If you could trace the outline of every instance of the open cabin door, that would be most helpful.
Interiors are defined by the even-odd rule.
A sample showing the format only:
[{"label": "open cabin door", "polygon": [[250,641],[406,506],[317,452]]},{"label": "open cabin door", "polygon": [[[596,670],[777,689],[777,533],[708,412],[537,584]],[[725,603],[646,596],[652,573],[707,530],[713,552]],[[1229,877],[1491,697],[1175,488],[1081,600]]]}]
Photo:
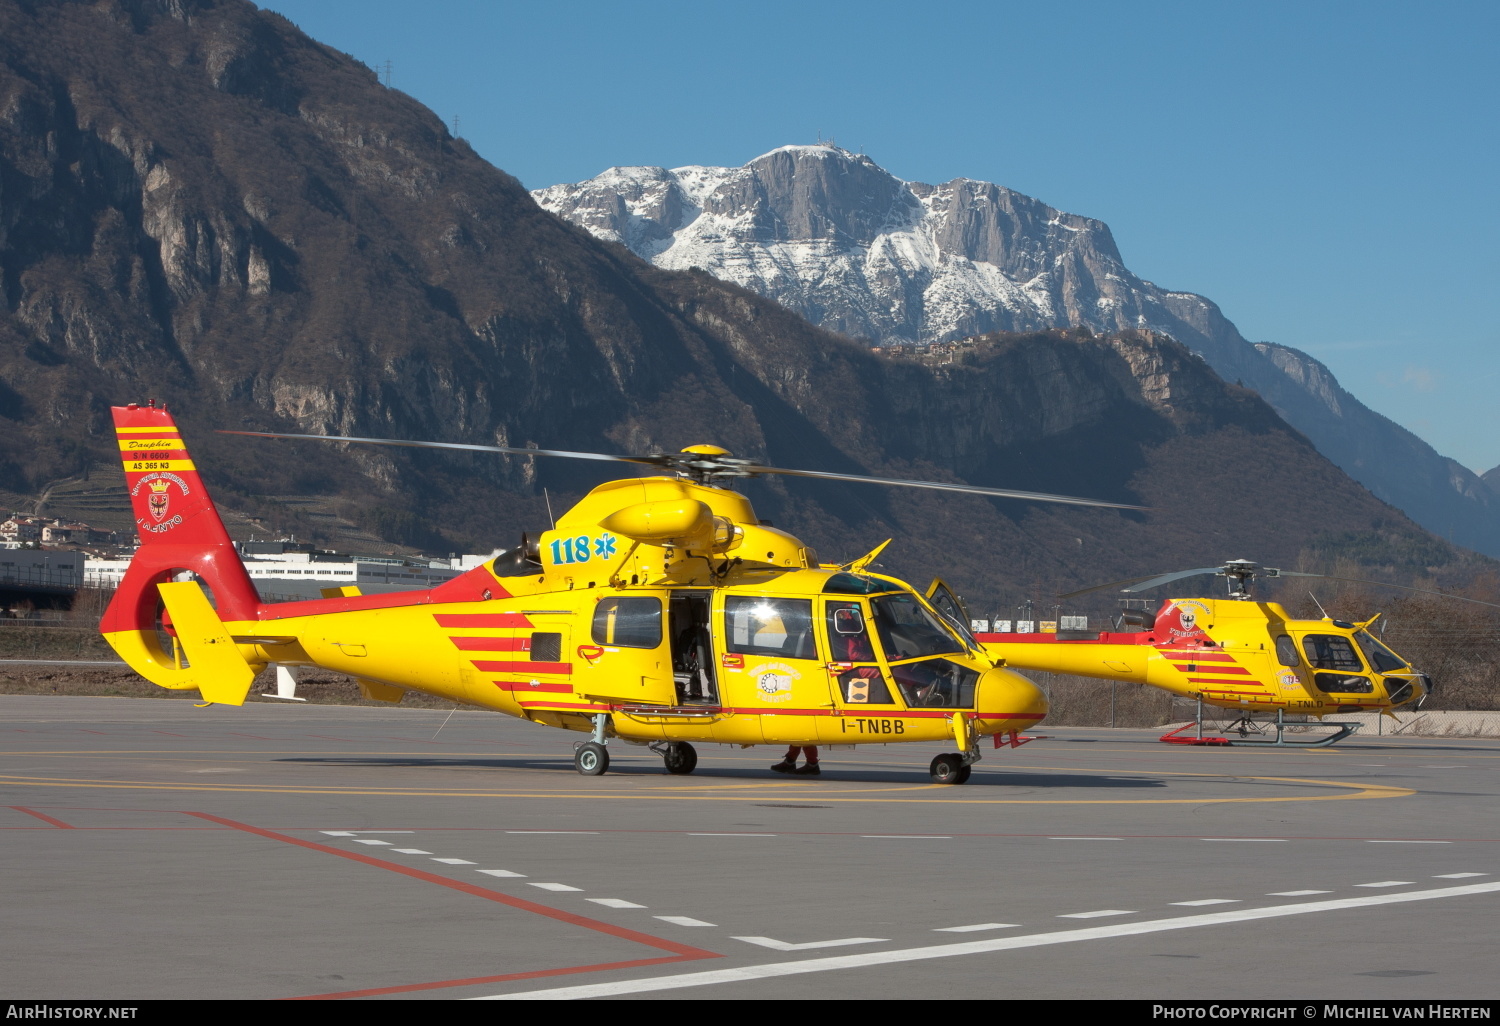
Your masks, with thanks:
[{"label": "open cabin door", "polygon": [[961,637],[972,644],[977,644],[972,634],[969,614],[962,601],[941,578],[934,578],[925,595],[930,604],[957,630]]},{"label": "open cabin door", "polygon": [[676,696],[665,629],[662,598],[655,596],[607,596],[597,601],[592,615],[587,639],[579,639],[575,690],[587,698],[630,704],[675,705]]}]

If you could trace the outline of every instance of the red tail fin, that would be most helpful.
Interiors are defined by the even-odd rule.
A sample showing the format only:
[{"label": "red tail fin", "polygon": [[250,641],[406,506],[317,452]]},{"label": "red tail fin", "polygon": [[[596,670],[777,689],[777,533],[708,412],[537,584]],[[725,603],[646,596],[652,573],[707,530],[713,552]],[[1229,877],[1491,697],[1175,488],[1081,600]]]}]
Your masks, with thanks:
[{"label": "red tail fin", "polygon": [[162,407],[132,405],[111,408],[141,544],[101,622],[101,632],[152,631],[160,596],[155,586],[171,579],[173,570],[191,570],[204,580],[215,597],[220,620],[255,620],[261,600],[201,481],[172,416]]}]

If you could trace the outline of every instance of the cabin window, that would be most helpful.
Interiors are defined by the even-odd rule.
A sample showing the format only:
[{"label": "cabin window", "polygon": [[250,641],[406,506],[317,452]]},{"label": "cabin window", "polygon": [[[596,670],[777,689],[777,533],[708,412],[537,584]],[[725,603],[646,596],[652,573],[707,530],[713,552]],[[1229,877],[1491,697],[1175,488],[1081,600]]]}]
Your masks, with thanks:
[{"label": "cabin window", "polygon": [[1347,637],[1339,635],[1314,634],[1303,637],[1303,647],[1308,662],[1314,669],[1325,670],[1363,672],[1364,666]]},{"label": "cabin window", "polygon": [[860,595],[899,590],[898,586],[890,582],[871,577],[844,572],[833,574],[827,581],[823,590],[825,594],[855,594]]},{"label": "cabin window", "polygon": [[640,648],[656,648],[662,642],[662,604],[658,598],[605,598],[597,604],[592,623],[592,639],[598,645]]},{"label": "cabin window", "polygon": [[1275,638],[1275,647],[1279,662],[1284,666],[1295,667],[1299,665],[1300,660],[1295,643],[1289,636],[1281,635]]},{"label": "cabin window", "polygon": [[1362,630],[1355,634],[1356,641],[1375,672],[1384,673],[1405,669],[1405,664],[1402,659],[1367,632]]},{"label": "cabin window", "polygon": [[724,615],[727,650],[732,653],[753,654],[795,659],[816,659],[816,650],[812,628],[812,604],[810,600],[740,596],[730,596],[725,599]]},{"label": "cabin window", "polygon": [[873,598],[871,603],[878,632],[887,657],[892,661],[933,655],[964,652],[963,644],[909,592]]},{"label": "cabin window", "polygon": [[558,632],[534,632],[531,636],[529,646],[529,660],[535,662],[560,662],[562,657],[562,634]]}]

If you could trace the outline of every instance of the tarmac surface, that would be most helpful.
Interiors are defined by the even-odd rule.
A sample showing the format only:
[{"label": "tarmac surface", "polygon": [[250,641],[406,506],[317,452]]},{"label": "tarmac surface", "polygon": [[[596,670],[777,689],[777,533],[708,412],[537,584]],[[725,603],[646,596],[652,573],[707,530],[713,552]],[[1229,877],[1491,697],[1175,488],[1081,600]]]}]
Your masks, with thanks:
[{"label": "tarmac surface", "polygon": [[0,992],[12,999],[629,997],[734,999],[793,998],[1487,999],[1500,995],[1494,967],[1494,929],[1500,921],[1500,741],[1354,737],[1332,749],[1184,748],[1157,743],[1158,731],[1041,728],[1045,740],[986,753],[967,785],[933,785],[926,765],[943,747],[921,744],[824,751],[820,778],[771,774],[781,749],[703,746],[693,775],[669,776],[650,750],[612,741],[610,773],[586,779],[572,769],[574,735],[482,712],[261,705],[198,708],[189,700],[0,696]]}]

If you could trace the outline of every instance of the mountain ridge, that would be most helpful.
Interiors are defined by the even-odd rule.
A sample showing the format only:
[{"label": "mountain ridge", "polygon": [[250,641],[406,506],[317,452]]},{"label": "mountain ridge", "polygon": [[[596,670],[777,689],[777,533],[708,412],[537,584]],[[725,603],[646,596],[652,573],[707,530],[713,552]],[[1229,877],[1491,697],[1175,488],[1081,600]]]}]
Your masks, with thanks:
[{"label": "mountain ridge", "polygon": [[1500,495],[1473,473],[1346,392],[1323,363],[1287,345],[1248,342],[1214,302],[1196,294],[1165,289],[1129,271],[1105,222],[1064,212],[1000,185],[960,177],[938,185],[902,181],[868,158],[828,145],[778,147],[738,167],[616,167],[584,182],[532,190],[540,205],[664,268],[696,267],[776,300],[819,326],[881,345],[942,342],[995,330],[1032,331],[1081,325],[1100,332],[1139,327],[1168,333],[1204,357],[1226,381],[1238,381],[1256,390],[1344,471],[1430,529],[1477,550],[1500,557]]}]

